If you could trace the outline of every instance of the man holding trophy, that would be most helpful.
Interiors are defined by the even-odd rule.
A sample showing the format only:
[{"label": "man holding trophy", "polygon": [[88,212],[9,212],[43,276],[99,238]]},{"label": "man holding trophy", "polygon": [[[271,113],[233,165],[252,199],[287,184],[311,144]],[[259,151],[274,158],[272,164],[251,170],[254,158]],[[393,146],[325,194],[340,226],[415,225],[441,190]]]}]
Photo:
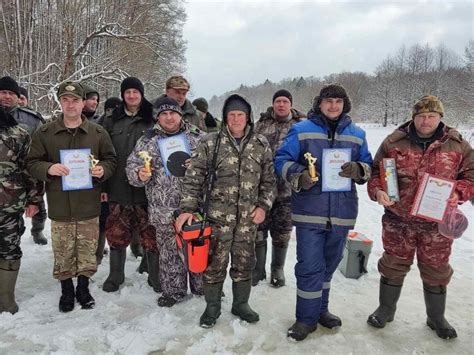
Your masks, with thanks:
[{"label": "man holding trophy", "polygon": [[316,329],[318,324],[331,329],[342,326],[341,319],[328,311],[330,282],[340,260],[348,231],[354,227],[358,211],[358,203],[355,183],[363,184],[370,178],[372,159],[363,130],[355,125],[348,114],[351,108],[350,100],[344,88],[338,84],[330,84],[321,89],[319,96],[315,97],[312,110],[308,113],[308,119],[293,126],[283,144],[277,151],[275,159],[275,168],[278,174],[292,185],[292,220],[296,227],[297,247],[297,263],[295,270],[297,285],[296,321],[288,331],[288,336],[298,341],[306,338],[308,334]]}]

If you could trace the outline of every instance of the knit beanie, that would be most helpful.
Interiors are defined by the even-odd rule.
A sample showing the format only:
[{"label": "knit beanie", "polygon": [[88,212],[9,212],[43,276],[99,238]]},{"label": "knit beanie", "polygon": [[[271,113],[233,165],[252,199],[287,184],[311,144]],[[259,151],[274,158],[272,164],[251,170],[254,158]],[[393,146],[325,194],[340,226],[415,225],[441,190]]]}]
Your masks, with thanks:
[{"label": "knit beanie", "polygon": [[272,103],[274,103],[277,98],[280,97],[284,97],[288,98],[291,104],[293,104],[292,98],[292,94],[287,90],[286,89],[283,89],[279,90],[274,94],[272,99]]},{"label": "knit beanie", "polygon": [[182,110],[177,101],[167,96],[164,96],[159,98],[154,102],[153,107],[153,111],[154,117],[158,118],[159,115],[163,112],[168,111],[172,111],[176,112],[182,116],[183,114]]},{"label": "knit beanie", "polygon": [[198,110],[204,113],[207,113],[208,111],[208,103],[205,98],[200,97],[200,98],[195,99],[192,103],[196,108]]},{"label": "knit beanie", "polygon": [[19,97],[20,97],[20,89],[18,83],[12,78],[8,76],[3,76],[5,77],[0,78],[0,90],[7,90],[13,92]]},{"label": "knit beanie", "polygon": [[419,114],[423,113],[434,112],[439,113],[442,118],[444,114],[444,108],[442,102],[435,96],[429,95],[425,95],[416,102],[413,107],[412,114],[412,118]]},{"label": "knit beanie", "polygon": [[27,89],[23,87],[19,87],[20,95],[22,95],[26,97],[27,100],[28,98],[28,93]]},{"label": "knit beanie", "polygon": [[340,98],[344,100],[344,105],[342,113],[346,113],[350,112],[351,108],[351,102],[347,94],[345,89],[342,85],[337,83],[332,83],[334,84],[325,85],[321,90],[318,96],[315,97],[313,101],[313,111],[317,114],[321,113],[319,105],[320,105],[323,98]]},{"label": "knit beanie", "polygon": [[226,122],[227,118],[227,114],[232,111],[240,111],[244,112],[249,118],[250,112],[250,105],[242,98],[238,96],[232,96],[226,103],[224,109],[224,119]]},{"label": "knit beanie", "polygon": [[121,84],[121,94],[122,100],[124,97],[124,92],[128,89],[134,89],[138,90],[141,94],[143,99],[144,95],[144,86],[143,84],[138,78],[134,77],[128,77],[123,80]]},{"label": "knit beanie", "polygon": [[110,109],[114,109],[116,107],[121,104],[122,100],[120,98],[116,97],[111,97],[107,99],[104,104],[104,110]]}]

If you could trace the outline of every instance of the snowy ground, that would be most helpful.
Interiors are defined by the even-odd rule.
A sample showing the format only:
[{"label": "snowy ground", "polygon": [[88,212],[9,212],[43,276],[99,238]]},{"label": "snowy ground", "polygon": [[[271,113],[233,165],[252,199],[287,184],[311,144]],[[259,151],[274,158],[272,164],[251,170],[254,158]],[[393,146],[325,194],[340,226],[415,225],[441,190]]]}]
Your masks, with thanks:
[{"label": "snowy ground", "polygon": [[[451,262],[455,272],[448,289],[447,318],[457,330],[459,338],[449,341],[441,340],[426,326],[422,286],[416,266],[408,276],[401,297],[395,320],[384,329],[374,329],[366,324],[367,316],[377,307],[379,274],[375,265],[382,252],[380,236],[380,220],[382,208],[368,199],[364,185],[360,190],[360,212],[356,230],[374,240],[374,247],[368,263],[368,273],[358,280],[346,279],[338,270],[333,277],[330,310],[342,318],[344,326],[335,332],[321,327],[306,340],[297,344],[286,339],[286,330],[294,321],[296,292],[293,270],[295,262],[295,241],[292,237],[286,268],[287,286],[276,290],[265,281],[252,290],[250,303],[260,315],[260,322],[251,325],[241,321],[231,314],[231,281],[227,279],[224,290],[226,294],[222,307],[222,314],[215,328],[208,330],[198,327],[198,319],[204,308],[203,298],[192,297],[171,309],[159,308],[156,303],[157,295],[148,287],[145,276],[135,272],[140,262],[129,254],[126,265],[126,280],[119,292],[112,294],[103,292],[101,287],[108,274],[107,256],[93,279],[91,291],[96,300],[96,309],[83,311],[79,307],[64,315],[57,310],[61,286],[52,278],[52,246],[36,246],[27,232],[23,237],[22,246],[24,253],[17,288],[17,301],[21,309],[16,315],[0,314],[0,354],[32,353],[81,354],[102,353],[151,354],[225,354],[242,353],[263,354],[267,353],[286,354],[472,354],[474,334],[474,285],[473,280],[474,266],[474,209],[469,203],[461,207],[472,223],[462,238],[454,243]],[[370,149],[374,154],[381,140],[392,130],[367,126]],[[50,240],[48,223],[47,234]],[[267,271],[270,263],[267,259]]]}]

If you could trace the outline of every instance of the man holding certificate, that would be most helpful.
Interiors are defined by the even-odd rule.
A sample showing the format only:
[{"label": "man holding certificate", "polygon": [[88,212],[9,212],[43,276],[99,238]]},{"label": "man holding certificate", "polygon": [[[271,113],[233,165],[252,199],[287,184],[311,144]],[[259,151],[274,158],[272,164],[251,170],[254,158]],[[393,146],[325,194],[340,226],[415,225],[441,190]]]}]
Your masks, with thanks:
[{"label": "man holding certificate", "polygon": [[[48,214],[51,221],[51,234],[54,257],[53,277],[61,281],[62,294],[59,304],[59,311],[68,312],[73,310],[75,297],[84,309],[93,308],[95,302],[88,289],[89,279],[97,271],[96,253],[99,231],[99,224],[101,183],[111,176],[115,168],[115,153],[109,136],[103,128],[89,120],[81,114],[84,104],[84,89],[79,83],[65,82],[59,86],[58,95],[62,113],[57,119],[44,125],[34,133],[27,161],[28,170],[33,177],[46,182],[46,189],[48,204]],[[73,278],[77,276],[77,288],[74,289]]]},{"label": "man holding certificate", "polygon": [[[381,274],[379,299],[380,305],[368,318],[368,324],[382,329],[387,323],[393,321],[404,278],[409,271],[416,252],[419,269],[423,284],[428,326],[435,331],[439,337],[446,339],[457,337],[456,331],[444,317],[446,298],[446,289],[453,273],[449,262],[452,240],[444,237],[438,232],[438,222],[443,220],[446,209],[472,199],[474,195],[474,151],[456,130],[445,125],[441,120],[444,114],[444,109],[440,100],[436,97],[428,95],[417,101],[413,107],[412,119],[398,128],[383,141],[375,157],[372,176],[368,185],[368,192],[371,199],[384,206],[385,210],[382,220],[382,234],[384,253],[378,263],[378,268]],[[384,189],[379,164],[383,167],[384,162],[389,159],[394,160],[398,177],[398,197],[392,200]]]},{"label": "man holding certificate", "polygon": [[348,113],[351,108],[350,100],[344,88],[338,84],[324,86],[315,99],[307,120],[296,124],[291,128],[285,141],[277,151],[275,158],[275,168],[278,174],[292,186],[292,222],[296,226],[297,248],[297,263],[295,270],[297,285],[296,321],[289,329],[287,335],[296,340],[303,340],[316,329],[318,323],[327,328],[336,328],[342,325],[341,319],[328,311],[330,284],[333,274],[342,257],[343,247],[349,230],[355,226],[358,209],[358,201],[355,183],[363,184],[370,178],[372,158],[369,152],[364,131],[353,123]]}]

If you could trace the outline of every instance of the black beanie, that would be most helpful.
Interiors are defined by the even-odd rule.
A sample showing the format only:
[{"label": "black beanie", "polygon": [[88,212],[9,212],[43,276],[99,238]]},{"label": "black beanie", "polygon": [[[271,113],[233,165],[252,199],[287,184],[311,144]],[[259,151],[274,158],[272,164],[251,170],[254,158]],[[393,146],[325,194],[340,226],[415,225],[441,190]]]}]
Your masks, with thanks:
[{"label": "black beanie", "polygon": [[27,89],[23,87],[19,87],[20,95],[22,95],[26,97],[27,100],[28,98],[28,93]]},{"label": "black beanie", "polygon": [[334,84],[325,85],[321,90],[318,96],[315,97],[313,101],[313,111],[317,114],[321,114],[320,107],[319,108],[322,98],[340,98],[344,100],[344,105],[342,113],[346,113],[350,112],[351,108],[351,102],[347,94],[345,89],[342,85],[337,83],[332,83]]},{"label": "black beanie", "polygon": [[111,97],[107,99],[104,104],[104,110],[110,109],[114,109],[116,107],[121,104],[122,100],[120,98],[116,97]]},{"label": "black beanie", "polygon": [[275,98],[282,97],[282,96],[288,98],[291,104],[293,104],[292,98],[292,94],[287,90],[286,89],[282,89],[275,92],[275,94],[273,96],[272,103],[277,99]]},{"label": "black beanie", "polygon": [[12,78],[8,76],[3,76],[5,77],[0,78],[0,90],[7,90],[13,92],[19,97],[20,97],[20,89],[18,83]]},{"label": "black beanie", "polygon": [[224,117],[225,121],[227,118],[227,114],[232,111],[241,111],[245,113],[246,113],[248,119],[250,115],[250,105],[243,99],[238,96],[234,96],[228,101],[227,102],[225,107],[224,108]]},{"label": "black beanie", "polygon": [[138,90],[141,94],[143,99],[144,97],[144,88],[143,84],[138,78],[134,77],[129,77],[125,79],[124,79],[121,84],[121,94],[122,100],[124,97],[124,92],[128,89],[134,89]]},{"label": "black beanie", "polygon": [[178,102],[171,98],[167,96],[164,96],[159,98],[154,102],[153,107],[153,114],[155,118],[159,118],[157,117],[163,112],[168,111],[172,111],[176,112],[182,116],[183,114],[182,110]]}]

